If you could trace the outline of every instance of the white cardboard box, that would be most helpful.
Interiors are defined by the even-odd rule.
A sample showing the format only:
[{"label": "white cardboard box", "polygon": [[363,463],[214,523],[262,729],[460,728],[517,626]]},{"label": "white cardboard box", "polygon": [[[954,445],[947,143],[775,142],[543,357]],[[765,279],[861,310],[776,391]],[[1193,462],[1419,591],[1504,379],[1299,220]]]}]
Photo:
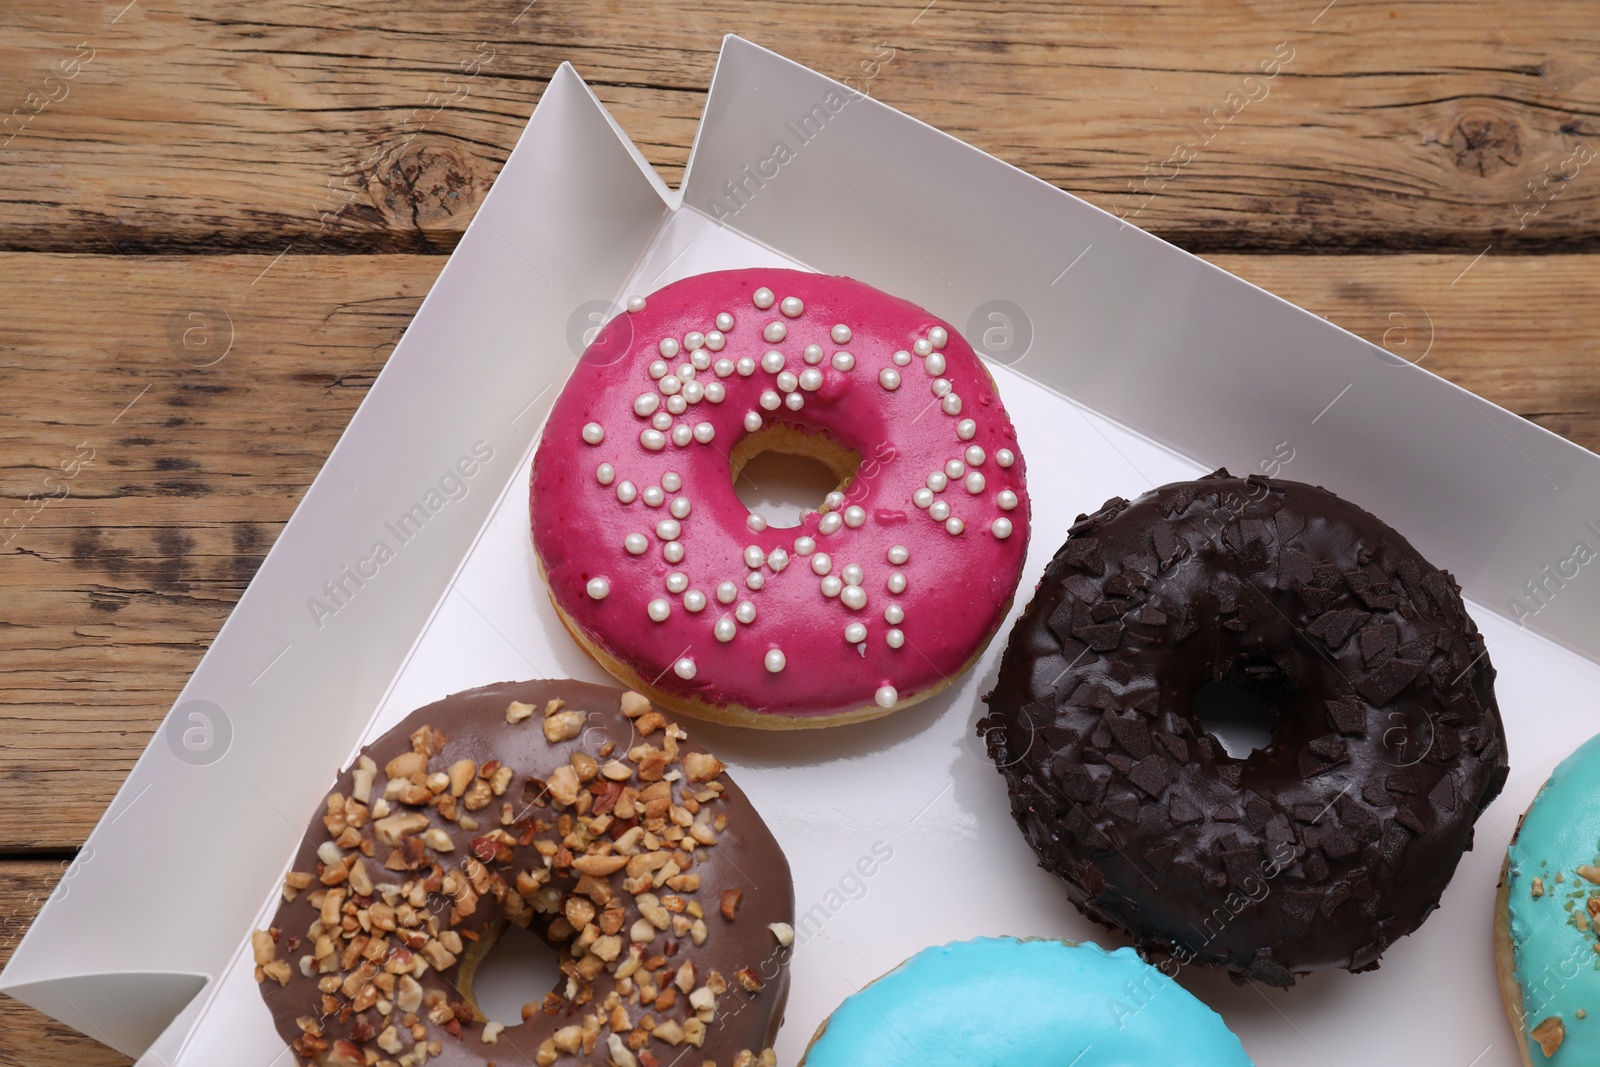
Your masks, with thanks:
[{"label": "white cardboard box", "polygon": [[[1509,831],[1552,765],[1600,723],[1600,577],[1567,563],[1577,542],[1600,548],[1600,458],[958,141],[741,39],[727,38],[681,193],[669,191],[568,65],[560,68],[472,225],[318,478],[87,844],[0,977],[0,989],[151,1065],[271,1064],[286,1055],[251,980],[247,933],[271,910],[276,884],[339,763],[413,707],[451,692],[502,679],[553,676],[606,680],[557,624],[535,572],[526,529],[526,471],[543,417],[573,366],[575,338],[625,297],[701,271],[769,263],[847,274],[931,308],[989,350],[1033,477],[1034,535],[1017,611],[1076,513],[1226,464],[1239,473],[1292,449],[1282,476],[1323,484],[1380,515],[1463,582],[1496,664],[1513,772],[1435,916],[1369,974],[1319,973],[1284,994],[1189,971],[1180,980],[1223,1014],[1259,1065],[1405,1063],[1512,1067],[1519,1061],[1495,993],[1489,936],[1493,891]],[[972,731],[1006,631],[974,670],[939,697],[881,722],[784,737],[700,726],[697,735],[725,757],[788,851],[801,910],[820,931],[800,945],[779,1060],[792,1064],[816,1026],[841,998],[925,945],[995,933],[1119,941],[1079,916],[1012,826],[1004,789]],[[324,590],[382,539],[394,557],[337,599]],[[457,457],[489,456],[460,493],[430,495]],[[868,880],[850,875],[856,860],[881,841],[894,853]],[[406,539],[386,525],[421,502],[432,517]]]}]

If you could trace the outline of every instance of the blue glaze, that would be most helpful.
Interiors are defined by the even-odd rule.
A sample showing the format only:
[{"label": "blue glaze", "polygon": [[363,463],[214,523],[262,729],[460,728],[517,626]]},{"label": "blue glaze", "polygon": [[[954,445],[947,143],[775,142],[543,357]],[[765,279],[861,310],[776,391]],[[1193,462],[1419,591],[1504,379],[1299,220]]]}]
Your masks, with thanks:
[{"label": "blue glaze", "polygon": [[1046,940],[987,938],[926,949],[842,1003],[802,1062],[805,1067],[1012,1067],[1148,1067],[1153,1064],[1183,1063],[1184,1067],[1252,1067],[1240,1043],[1217,1014],[1128,948],[1107,952],[1095,945]]},{"label": "blue glaze", "polygon": [[[1600,864],[1600,737],[1589,740],[1556,767],[1534,801],[1508,854],[1508,911],[1516,978],[1523,991],[1524,1029],[1529,1032],[1548,1017],[1560,1015],[1566,1036],[1554,1055],[1547,1060],[1536,1042],[1528,1040],[1532,1061],[1558,1067],[1600,1064],[1600,955],[1594,948],[1599,932],[1589,920],[1586,907],[1590,894],[1600,895],[1600,887],[1575,873],[1578,866]],[[1542,880],[1543,895],[1533,896],[1533,879]],[[1586,930],[1579,928],[1580,913]]]}]

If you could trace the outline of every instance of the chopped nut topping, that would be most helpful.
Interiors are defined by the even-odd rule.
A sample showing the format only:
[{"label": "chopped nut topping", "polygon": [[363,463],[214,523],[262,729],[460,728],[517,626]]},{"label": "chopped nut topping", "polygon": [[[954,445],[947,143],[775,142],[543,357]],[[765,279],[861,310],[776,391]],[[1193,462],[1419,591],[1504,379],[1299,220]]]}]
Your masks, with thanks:
[{"label": "chopped nut topping", "polygon": [[518,724],[531,716],[535,709],[533,705],[514,701],[508,705],[505,717],[507,724]]},{"label": "chopped nut topping", "polygon": [[[1558,1016],[1552,1016],[1545,1019],[1533,1028],[1530,1035],[1539,1045],[1546,1058],[1553,1056],[1564,1040],[1565,1032],[1563,1020]],[[1580,867],[1579,874],[1584,872]]]}]

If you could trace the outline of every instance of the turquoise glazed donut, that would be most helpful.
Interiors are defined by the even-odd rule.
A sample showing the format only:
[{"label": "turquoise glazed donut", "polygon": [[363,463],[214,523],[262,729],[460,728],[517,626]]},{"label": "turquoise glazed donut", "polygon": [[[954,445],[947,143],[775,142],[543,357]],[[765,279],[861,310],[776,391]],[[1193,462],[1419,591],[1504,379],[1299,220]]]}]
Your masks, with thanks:
[{"label": "turquoise glazed donut", "polygon": [[1600,929],[1600,739],[1591,738],[1557,766],[1528,809],[1508,849],[1495,912],[1496,961],[1500,990],[1526,1064],[1547,1064],[1551,1067],[1589,1067],[1600,1062]]},{"label": "turquoise glazed donut", "polygon": [[994,1067],[1030,1064],[1082,1067],[1127,1067],[1180,1062],[1187,1067],[1252,1067],[1240,1043],[1217,1014],[1127,947],[1108,952],[1093,944],[1034,939],[982,938],[923,950],[843,1003],[820,1027],[799,1067]]}]

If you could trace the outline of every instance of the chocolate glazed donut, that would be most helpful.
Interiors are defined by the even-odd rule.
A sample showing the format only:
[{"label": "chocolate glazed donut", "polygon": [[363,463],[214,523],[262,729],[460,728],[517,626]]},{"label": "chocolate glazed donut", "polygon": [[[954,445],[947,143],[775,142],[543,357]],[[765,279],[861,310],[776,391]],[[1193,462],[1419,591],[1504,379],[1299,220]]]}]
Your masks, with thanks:
[{"label": "chocolate glazed donut", "polygon": [[[1060,875],[1085,916],[1130,935],[1140,949],[1281,987],[1315,969],[1371,970],[1393,941],[1415,930],[1435,907],[1471,839],[1475,819],[1500,791],[1508,773],[1504,732],[1493,692],[1494,669],[1451,575],[1428,564],[1404,538],[1368,513],[1322,489],[1292,482],[1232,478],[1224,469],[1195,482],[1164,486],[1131,503],[1117,498],[1073,526],[1012,633],[980,733],[1008,783],[1014,817],[1046,869]],[[1271,707],[1276,719],[1270,745],[1238,760],[1199,724],[1191,703],[1207,682],[1244,690]]]},{"label": "chocolate glazed donut", "polygon": [[[636,694],[567,680],[499,684],[463,692],[418,710],[367,748],[338,779],[287,875],[272,927],[253,936],[257,978],[278,1030],[301,1062],[333,1067],[401,1067],[527,1063],[547,1067],[581,1064],[769,1067],[787,993],[794,899],[788,865],[774,838],[719,763]],[[527,928],[557,951],[561,976],[554,991],[522,1008],[523,1023],[508,1028],[481,1015],[472,992],[472,975],[510,922]]]}]

